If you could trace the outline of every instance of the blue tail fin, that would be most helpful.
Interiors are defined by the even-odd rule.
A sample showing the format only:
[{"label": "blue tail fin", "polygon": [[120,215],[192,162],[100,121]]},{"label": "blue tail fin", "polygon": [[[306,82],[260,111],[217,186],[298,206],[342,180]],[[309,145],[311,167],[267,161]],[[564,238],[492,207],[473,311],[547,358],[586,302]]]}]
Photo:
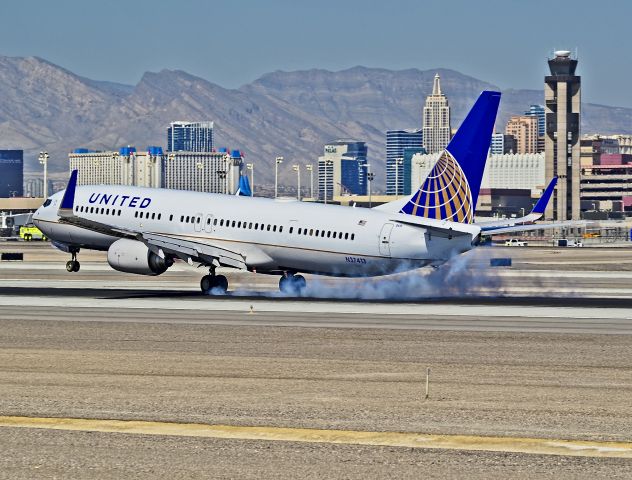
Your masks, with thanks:
[{"label": "blue tail fin", "polygon": [[557,182],[557,177],[553,177],[553,178],[536,204],[533,209],[531,213],[543,214],[549,202]]},{"label": "blue tail fin", "polygon": [[420,188],[401,209],[401,213],[429,218],[447,220],[464,223],[473,223],[474,211],[476,205],[500,100],[500,92],[483,91],[428,176]]}]

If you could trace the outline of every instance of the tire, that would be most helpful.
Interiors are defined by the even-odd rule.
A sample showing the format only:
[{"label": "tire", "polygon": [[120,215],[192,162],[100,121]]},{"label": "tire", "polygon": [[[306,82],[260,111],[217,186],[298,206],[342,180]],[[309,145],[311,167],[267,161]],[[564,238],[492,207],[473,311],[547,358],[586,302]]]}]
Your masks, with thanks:
[{"label": "tire", "polygon": [[73,272],[74,270],[74,262],[71,260],[66,263],[66,270],[69,272]]},{"label": "tire", "polygon": [[301,275],[295,275],[293,278],[293,284],[296,294],[301,295],[305,289],[306,287],[306,282],[305,278]]},{"label": "tire", "polygon": [[213,276],[209,275],[205,275],[200,282],[200,286],[203,293],[207,294],[211,294],[222,295],[226,293],[228,289],[228,281],[226,277],[222,275]]},{"label": "tire", "polygon": [[218,291],[220,295],[221,294],[225,294],[227,292],[228,288],[228,281],[226,277],[222,275],[219,275],[215,276],[215,284],[213,288],[214,291]]},{"label": "tire", "polygon": [[301,275],[293,275],[289,276],[284,276],[280,278],[279,285],[279,290],[283,293],[291,295],[300,295],[306,287],[306,282],[305,278]]},{"label": "tire", "polygon": [[203,293],[206,294],[211,290],[212,286],[212,278],[210,275],[207,275],[203,276],[200,282],[200,287]]},{"label": "tire", "polygon": [[80,268],[80,263],[78,261],[74,261],[73,272],[79,272]]}]

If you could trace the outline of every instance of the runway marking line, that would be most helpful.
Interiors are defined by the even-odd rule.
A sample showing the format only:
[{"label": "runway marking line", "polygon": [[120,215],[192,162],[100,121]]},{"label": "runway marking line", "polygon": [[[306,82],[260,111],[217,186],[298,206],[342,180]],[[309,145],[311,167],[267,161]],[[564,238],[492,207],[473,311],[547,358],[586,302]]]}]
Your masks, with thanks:
[{"label": "runway marking line", "polygon": [[382,446],[433,449],[464,450],[570,456],[632,458],[632,442],[586,441],[557,439],[425,434],[419,433],[363,431],[274,427],[241,426],[162,422],[100,419],[0,416],[0,427],[10,427],[127,434],[194,437],[224,439],[277,441]]}]

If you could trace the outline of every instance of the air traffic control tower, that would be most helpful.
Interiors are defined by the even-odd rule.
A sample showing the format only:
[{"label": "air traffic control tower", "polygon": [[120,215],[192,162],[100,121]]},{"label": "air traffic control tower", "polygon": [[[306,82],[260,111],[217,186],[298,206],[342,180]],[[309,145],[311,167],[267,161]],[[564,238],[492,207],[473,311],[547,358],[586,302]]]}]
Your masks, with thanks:
[{"label": "air traffic control tower", "polygon": [[575,74],[578,62],[576,58],[572,58],[570,51],[556,51],[553,58],[548,60],[551,75],[545,77],[545,101],[546,123],[545,146],[545,169],[547,182],[554,176],[558,177],[557,187],[552,201],[545,212],[547,219],[563,220],[580,219],[580,84],[581,78]]}]

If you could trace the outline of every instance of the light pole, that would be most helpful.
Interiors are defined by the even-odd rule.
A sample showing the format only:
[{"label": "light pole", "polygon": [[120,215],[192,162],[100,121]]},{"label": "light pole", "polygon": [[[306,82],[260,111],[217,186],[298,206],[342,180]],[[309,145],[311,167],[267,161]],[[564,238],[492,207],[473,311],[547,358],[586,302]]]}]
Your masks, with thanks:
[{"label": "light pole", "polygon": [[300,173],[300,165],[298,164],[294,164],[293,166],[293,170],[297,172],[297,198],[300,202],[301,198],[301,193],[300,188],[301,190]]},{"label": "light pole", "polygon": [[395,161],[395,195],[397,199],[399,195],[399,168],[403,163],[403,159],[398,157]]},{"label": "light pole", "polygon": [[44,199],[48,199],[48,195],[47,172],[47,164],[49,157],[49,153],[44,151],[39,153],[39,163],[44,165],[44,174],[43,195]]},{"label": "light pole", "polygon": [[313,193],[313,166],[312,164],[308,164],[304,167],[310,172],[310,196],[313,200],[314,197]]},{"label": "light pole", "polygon": [[279,197],[278,196],[278,168],[279,164],[283,163],[283,157],[279,156],[280,157],[276,157],[275,162],[275,198]]},{"label": "light pole", "polygon": [[250,184],[251,192],[251,196],[254,196],[254,164],[252,163],[247,163],[246,165],[247,169],[251,171],[251,186]]}]

